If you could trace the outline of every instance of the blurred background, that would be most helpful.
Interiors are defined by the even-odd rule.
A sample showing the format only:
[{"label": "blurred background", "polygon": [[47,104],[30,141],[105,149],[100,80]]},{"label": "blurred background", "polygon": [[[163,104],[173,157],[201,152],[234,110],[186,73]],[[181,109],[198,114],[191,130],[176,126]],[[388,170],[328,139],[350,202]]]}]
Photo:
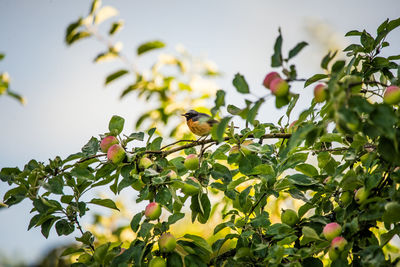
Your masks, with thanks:
[{"label": "blurred background", "polygon": [[[400,14],[400,1],[390,0],[379,3],[373,0],[355,1],[267,1],[211,0],[197,1],[158,0],[138,1],[119,0],[111,1],[104,0],[102,5],[111,5],[119,11],[117,18],[124,19],[124,29],[112,38],[123,43],[123,50],[129,60],[143,71],[165,54],[185,51],[222,73],[201,86],[214,89],[221,88],[227,91],[226,103],[241,105],[244,97],[238,95],[232,85],[233,76],[239,72],[245,76],[254,95],[261,96],[268,92],[261,84],[265,74],[270,71],[270,60],[279,26],[282,30],[284,54],[302,40],[310,43],[295,60],[299,77],[306,78],[321,71],[319,62],[329,50],[343,50],[351,40],[343,35],[353,29],[365,29],[374,35],[378,25],[387,18],[394,19]],[[115,114],[125,118],[127,132],[132,131],[140,113],[149,107],[133,93],[121,100],[120,95],[126,84],[119,80],[105,88],[104,81],[106,76],[122,65],[116,62],[93,64],[94,57],[104,49],[104,44],[93,38],[78,42],[69,47],[64,43],[66,27],[80,16],[87,16],[91,1],[73,0],[0,0],[0,52],[7,56],[0,63],[0,72],[7,71],[11,78],[11,89],[23,95],[28,100],[25,106],[8,97],[0,96],[0,167],[21,167],[32,158],[45,161],[58,155],[63,158],[78,151],[93,136],[107,132],[108,120]],[[0,210],[0,257],[27,263],[35,262],[53,248],[74,241],[73,237],[58,237],[53,230],[47,241],[37,228],[27,231],[30,216],[31,202],[25,201],[20,205]],[[140,59],[134,58],[136,46],[151,40],[160,40],[168,44],[161,54],[153,52]],[[265,122],[276,122],[284,111],[275,109],[273,99],[269,98],[257,118]],[[303,82],[294,86],[293,91],[301,94],[298,106],[293,115],[293,119],[311,102],[312,88],[303,88]],[[387,53],[400,54],[400,31],[395,31],[389,36]],[[128,213],[139,210],[134,201],[135,196],[126,193],[121,196],[133,204],[127,207]],[[6,184],[0,183],[0,196],[9,190]],[[90,224],[90,215],[83,219],[83,225]]]}]

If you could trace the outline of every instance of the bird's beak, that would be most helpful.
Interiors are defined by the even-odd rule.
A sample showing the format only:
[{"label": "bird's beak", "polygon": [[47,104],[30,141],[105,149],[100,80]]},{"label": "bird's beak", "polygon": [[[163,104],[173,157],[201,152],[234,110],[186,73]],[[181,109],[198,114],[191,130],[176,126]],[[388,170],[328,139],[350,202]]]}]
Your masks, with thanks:
[{"label": "bird's beak", "polygon": [[186,116],[186,114],[181,114],[181,116]]}]

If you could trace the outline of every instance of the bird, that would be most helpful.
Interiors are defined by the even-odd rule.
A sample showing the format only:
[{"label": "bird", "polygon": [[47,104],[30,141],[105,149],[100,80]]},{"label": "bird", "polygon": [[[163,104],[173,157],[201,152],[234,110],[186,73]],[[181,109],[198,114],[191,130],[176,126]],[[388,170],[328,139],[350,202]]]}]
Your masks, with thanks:
[{"label": "bird", "polygon": [[194,110],[190,110],[184,114],[180,114],[186,118],[188,127],[189,128],[191,132],[200,137],[205,136],[209,134],[214,124],[216,124],[220,122],[212,118],[209,115],[204,113],[200,113]]}]

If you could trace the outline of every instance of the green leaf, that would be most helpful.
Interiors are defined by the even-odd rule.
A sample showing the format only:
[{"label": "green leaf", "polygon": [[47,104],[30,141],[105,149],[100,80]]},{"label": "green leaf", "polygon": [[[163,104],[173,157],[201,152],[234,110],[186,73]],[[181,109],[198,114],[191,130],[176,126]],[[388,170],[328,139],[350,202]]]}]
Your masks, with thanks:
[{"label": "green leaf", "polygon": [[319,175],[318,174],[318,170],[313,166],[309,164],[303,163],[304,164],[300,164],[295,167],[296,170],[306,175],[311,177]]},{"label": "green leaf", "polygon": [[0,53],[0,61],[4,59],[5,58],[5,54],[4,53]]},{"label": "green leaf", "polygon": [[103,264],[104,261],[111,243],[109,242],[106,243],[101,245],[95,249],[93,256],[96,262]]},{"label": "green leaf", "polygon": [[216,94],[215,105],[211,110],[212,115],[214,116],[217,112],[221,106],[225,106],[225,91],[221,90],[218,90]]},{"label": "green leaf", "polygon": [[111,82],[129,73],[129,71],[124,69],[120,69],[122,70],[119,70],[115,72],[114,72],[107,76],[105,81],[105,85],[107,85]]},{"label": "green leaf", "polygon": [[301,174],[295,174],[288,177],[289,182],[290,181],[294,184],[303,186],[307,186],[312,185],[317,183],[318,182],[314,180],[305,175]]},{"label": "green leaf", "polygon": [[299,98],[299,94],[295,94],[291,99],[288,107],[286,112],[286,116],[289,118],[291,113],[297,102]]},{"label": "green leaf", "polygon": [[233,118],[229,116],[224,118],[219,122],[219,123],[213,126],[212,131],[212,137],[213,139],[219,141],[217,142],[221,142],[223,141],[223,137],[225,133],[225,131],[229,123],[229,121]]},{"label": "green leaf", "polygon": [[131,229],[136,233],[139,228],[140,222],[143,216],[143,212],[140,212],[138,213],[134,216],[133,217],[130,224]]},{"label": "green leaf", "polygon": [[88,157],[94,155],[98,152],[100,148],[100,144],[96,137],[92,137],[91,138],[88,142],[88,143],[83,146],[82,149],[83,156]]},{"label": "green leaf", "polygon": [[251,109],[250,109],[248,113],[247,120],[249,123],[254,124],[254,121],[259,109],[261,105],[264,101],[263,99],[259,100],[258,100]]},{"label": "green leaf", "polygon": [[234,78],[233,80],[233,84],[236,89],[239,93],[245,94],[249,93],[249,87],[244,77],[239,73],[237,73]]},{"label": "green leaf", "polygon": [[302,229],[303,239],[300,241],[301,245],[304,245],[310,242],[318,240],[321,240],[316,232],[313,228],[307,226],[303,226]]},{"label": "green leaf", "polygon": [[174,252],[170,253],[169,253],[167,257],[167,267],[183,267],[183,263],[182,258],[178,253]]},{"label": "green leaf", "polygon": [[111,26],[110,30],[109,31],[109,35],[112,35],[116,33],[121,30],[124,24],[124,23],[121,19],[120,21],[114,22]]},{"label": "green leaf", "polygon": [[328,70],[326,69],[328,69],[328,65],[331,60],[336,56],[337,52],[338,51],[336,51],[331,54],[330,50],[327,55],[325,55],[321,62],[321,68]]},{"label": "green leaf", "polygon": [[63,219],[58,221],[57,222],[55,226],[56,230],[56,231],[59,236],[64,235],[68,235],[72,233],[75,229],[74,225],[68,222],[67,220]]},{"label": "green leaf", "polygon": [[110,199],[99,199],[93,198],[89,203],[98,205],[113,209],[118,210],[119,212],[119,210],[114,202]]},{"label": "green leaf", "polygon": [[315,82],[328,77],[328,75],[324,74],[316,74],[314,75],[306,81],[304,87],[306,87]]},{"label": "green leaf", "polygon": [[374,39],[369,33],[364,30],[362,33],[360,38],[361,42],[361,43],[366,50],[366,52],[371,52],[374,47],[375,40]]},{"label": "green leaf", "polygon": [[41,232],[46,239],[48,238],[50,230],[52,226],[59,218],[60,217],[56,217],[52,216],[50,218],[41,224]]},{"label": "green leaf", "polygon": [[275,42],[274,49],[274,53],[271,58],[271,67],[280,67],[282,64],[282,41],[283,41],[280,28],[278,30],[279,34]]},{"label": "green leaf", "polygon": [[113,59],[117,57],[118,57],[118,53],[115,51],[109,51],[98,54],[93,61],[97,63]]},{"label": "green leaf", "polygon": [[227,106],[227,110],[230,114],[234,115],[238,115],[242,110],[239,108],[235,106],[230,104],[230,105]]},{"label": "green leaf", "polygon": [[186,234],[183,237],[187,239],[189,239],[193,241],[196,245],[202,248],[211,254],[212,253],[212,249],[210,245],[208,244],[206,240],[201,237],[196,235]]},{"label": "green leaf", "polygon": [[117,135],[121,133],[123,129],[125,120],[121,117],[116,115],[114,115],[111,119],[109,123],[109,131],[114,134]]},{"label": "green leaf", "polygon": [[142,132],[138,132],[140,133],[133,133],[129,135],[128,139],[129,141],[136,140],[143,141],[144,139],[144,133]]},{"label": "green leaf", "polygon": [[180,212],[176,213],[175,213],[169,216],[168,219],[168,224],[170,224],[170,225],[175,223],[185,217],[185,214],[183,213],[178,213]]},{"label": "green leaf", "polygon": [[298,54],[304,47],[308,45],[308,43],[303,41],[303,42],[298,43],[294,48],[289,51],[289,53],[288,60],[292,58]]},{"label": "green leaf", "polygon": [[165,47],[165,44],[162,42],[158,40],[153,41],[147,42],[145,43],[140,45],[137,50],[137,54],[140,55],[147,52],[155,49],[159,49]]},{"label": "green leaf", "polygon": [[353,30],[348,32],[344,35],[347,36],[361,36],[362,32],[355,30]]},{"label": "green leaf", "polygon": [[141,237],[146,237],[150,232],[152,228],[153,230],[154,224],[145,222],[144,221],[141,225],[140,229],[138,233],[138,236]]}]

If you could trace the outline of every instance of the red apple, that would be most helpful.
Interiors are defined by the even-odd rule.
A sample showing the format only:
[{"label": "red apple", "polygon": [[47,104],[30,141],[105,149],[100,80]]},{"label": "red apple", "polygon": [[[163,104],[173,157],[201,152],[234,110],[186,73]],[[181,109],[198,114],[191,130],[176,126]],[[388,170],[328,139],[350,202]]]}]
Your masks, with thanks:
[{"label": "red apple", "polygon": [[107,154],[107,158],[115,164],[122,162],[126,155],[125,150],[118,144],[114,144],[108,149]]},{"label": "red apple", "polygon": [[157,219],[160,217],[161,213],[161,208],[160,204],[159,204],[155,202],[152,202],[148,204],[145,209],[145,215],[148,219],[153,220]]},{"label": "red apple", "polygon": [[288,93],[289,89],[289,87],[288,83],[284,80],[280,78],[274,78],[270,84],[270,87],[271,91],[274,95],[279,97],[284,96]]},{"label": "red apple", "polygon": [[314,98],[315,102],[320,103],[325,101],[327,97],[328,94],[327,93],[326,85],[324,84],[319,84],[315,86],[314,91]]},{"label": "red apple", "polygon": [[153,164],[152,160],[146,157],[144,157],[140,159],[139,164],[139,168],[143,170],[148,168]]},{"label": "red apple", "polygon": [[396,86],[390,86],[388,87],[387,87],[383,97],[385,102],[388,104],[398,104],[400,101],[400,87]]},{"label": "red apple", "polygon": [[331,241],[336,237],[340,235],[342,231],[342,228],[338,223],[334,222],[326,225],[323,230],[323,234],[325,238],[329,241]]},{"label": "red apple", "polygon": [[117,144],[119,143],[116,137],[114,136],[108,136],[104,138],[103,138],[100,143],[100,147],[102,152],[107,153],[108,150],[112,145]]},{"label": "red apple", "polygon": [[266,88],[270,89],[270,85],[273,79],[274,80],[276,78],[280,78],[280,75],[276,72],[271,72],[267,74],[263,82],[263,84]]},{"label": "red apple", "polygon": [[161,235],[158,241],[159,248],[162,253],[166,253],[170,252],[174,250],[176,246],[176,240],[174,236],[172,234],[168,233],[165,233]]},{"label": "red apple", "polygon": [[331,248],[332,248],[336,251],[343,251],[348,242],[347,241],[344,237],[340,236],[338,236],[333,239],[331,243]]}]

